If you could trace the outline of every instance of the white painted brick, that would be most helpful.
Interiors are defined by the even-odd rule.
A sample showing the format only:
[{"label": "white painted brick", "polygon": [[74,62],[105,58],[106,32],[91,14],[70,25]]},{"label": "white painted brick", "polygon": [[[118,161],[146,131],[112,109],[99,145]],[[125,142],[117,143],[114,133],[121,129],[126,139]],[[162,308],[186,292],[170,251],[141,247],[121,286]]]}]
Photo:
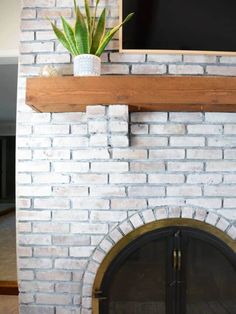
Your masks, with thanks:
[{"label": "white painted brick", "polygon": [[170,207],[169,210],[169,218],[180,218],[181,214],[181,209],[177,207]]},{"label": "white painted brick", "polygon": [[222,204],[222,200],[219,198],[208,198],[205,197],[201,198],[194,198],[188,199],[186,200],[186,204],[194,206],[198,206],[210,209],[210,210],[214,209],[218,209],[221,208]]},{"label": "white painted brick", "polygon": [[147,61],[150,62],[166,63],[173,62],[181,62],[182,60],[182,56],[179,54],[174,55],[160,54],[149,54],[151,55],[147,55]]},{"label": "white painted brick", "polygon": [[204,221],[206,217],[207,213],[208,212],[204,209],[199,209],[199,207],[196,211],[195,215],[195,219],[200,221]]},{"label": "white painted brick", "polygon": [[212,174],[207,173],[205,174],[191,174],[187,175],[187,183],[194,184],[218,184],[222,182],[222,175],[218,174]]},{"label": "white painted brick", "polygon": [[212,149],[201,149],[197,148],[195,149],[188,149],[187,152],[187,158],[190,159],[222,159],[223,153],[222,155],[222,150]]},{"label": "white painted brick", "polygon": [[87,118],[85,113],[81,112],[66,112],[64,113],[53,113],[52,116],[52,122],[55,123],[64,123],[62,124],[69,123],[82,123],[86,122]]},{"label": "white painted brick", "polygon": [[127,135],[111,135],[109,138],[109,142],[111,147],[128,147],[129,145],[129,139]]},{"label": "white painted brick", "polygon": [[126,121],[128,119],[129,113],[128,106],[126,105],[110,105],[109,108],[109,117],[114,118],[118,118],[122,119]]},{"label": "white painted brick", "polygon": [[172,74],[182,75],[193,74],[203,74],[204,72],[204,68],[202,66],[198,65],[176,65],[173,64],[169,65],[169,73]]},{"label": "white painted brick", "polygon": [[216,56],[199,55],[184,55],[183,58],[184,58],[184,62],[193,63],[216,63],[217,59],[216,61]]},{"label": "white painted brick", "polygon": [[184,175],[180,174],[149,174],[148,178],[148,182],[154,184],[173,184],[184,183],[185,179]]},{"label": "white painted brick", "polygon": [[55,196],[71,197],[82,196],[87,196],[88,194],[88,187],[80,186],[55,186],[57,187],[53,187],[53,193],[51,193]]},{"label": "white painted brick", "polygon": [[77,198],[73,200],[73,209],[109,209],[109,202],[110,201],[97,198],[92,198],[88,197],[90,198]]},{"label": "white painted brick", "polygon": [[235,123],[236,121],[236,113],[225,113],[219,112],[221,113],[205,113],[205,118],[206,122],[217,123]]},{"label": "white painted brick", "polygon": [[70,152],[69,150],[57,149],[43,149],[39,150],[34,150],[33,155],[33,159],[46,160],[69,160],[70,158]]},{"label": "white painted brick", "polygon": [[129,128],[128,122],[125,121],[111,120],[109,122],[109,131],[113,133],[123,133],[128,134],[128,126]]},{"label": "white painted brick", "polygon": [[35,125],[35,124],[46,123],[50,122],[50,114],[48,113],[37,113],[19,112],[17,117],[18,123],[24,123],[29,124],[29,122]]},{"label": "white painted brick", "polygon": [[234,124],[226,124],[224,127],[224,133],[227,134],[236,134],[236,125]]},{"label": "white painted brick", "polygon": [[47,186],[32,186],[27,185],[23,186],[18,186],[17,191],[18,196],[26,196],[30,197],[37,196],[50,196],[51,194],[51,188]]},{"label": "white painted brick", "polygon": [[51,198],[44,199],[38,198],[40,199],[34,199],[34,208],[39,209],[69,209],[70,207],[70,205],[69,200],[65,199]]},{"label": "white painted brick", "polygon": [[78,125],[71,125],[71,133],[75,135],[86,135],[88,131],[87,128],[87,124],[82,124]]},{"label": "white painted brick", "polygon": [[25,7],[34,7],[32,8],[39,7],[54,7],[55,5],[55,0],[23,0],[22,2],[22,6]]},{"label": "white painted brick", "polygon": [[52,54],[38,54],[36,58],[37,65],[38,64],[51,64],[70,63],[70,55],[65,53],[56,54],[54,53]]},{"label": "white painted brick", "polygon": [[218,217],[220,217],[216,214],[212,212],[209,212],[205,220],[205,222],[211,225],[215,226],[218,220]]},{"label": "white painted brick", "polygon": [[113,74],[129,74],[129,66],[124,64],[103,64],[102,69],[102,75]]},{"label": "white painted brick", "polygon": [[232,209],[223,209],[218,211],[220,215],[221,215],[227,219],[232,220],[234,220],[235,222],[236,218],[236,211]]},{"label": "white painted brick", "polygon": [[51,140],[48,138],[34,138],[36,137],[29,138],[25,138],[21,137],[23,138],[18,138],[18,147],[27,148],[41,148],[46,147],[46,148],[51,146]]},{"label": "white painted brick", "polygon": [[82,256],[82,258],[91,256],[92,253],[94,249],[93,247],[73,247],[69,248],[69,255],[72,257],[77,257],[81,258]]},{"label": "white painted brick", "polygon": [[111,55],[110,53],[110,58],[111,62],[124,63],[132,63],[141,62],[145,62],[145,55],[143,54],[130,54],[116,53],[112,53]]},{"label": "white painted brick", "polygon": [[202,194],[201,187],[197,186],[180,186],[176,187],[172,186],[167,186],[167,196],[194,196],[201,196]]},{"label": "white painted brick", "polygon": [[106,106],[97,105],[95,106],[87,106],[86,109],[86,116],[89,118],[94,118],[101,117],[105,116],[106,112]]},{"label": "white painted brick", "polygon": [[124,234],[127,234],[133,230],[133,228],[129,222],[125,221],[121,224],[119,225],[121,226],[119,226],[121,230]]},{"label": "white painted brick", "polygon": [[147,161],[149,162],[130,162],[130,170],[133,172],[138,172],[151,173],[159,171],[164,171],[165,169],[165,167],[164,162],[153,162]]},{"label": "white painted brick", "polygon": [[130,219],[130,221],[134,227],[135,228],[137,228],[143,225],[144,224],[140,216],[138,215],[140,214],[137,214],[133,215]]},{"label": "white painted brick", "polygon": [[185,150],[183,149],[160,149],[156,150],[149,150],[149,159],[161,159],[159,160],[168,159],[184,159],[185,157]]},{"label": "white painted brick", "polygon": [[223,136],[221,137],[212,137],[208,138],[208,146],[217,147],[235,147],[236,145],[236,137],[234,136]]},{"label": "white painted brick", "polygon": [[128,171],[128,163],[126,162],[93,162],[91,165],[91,170],[94,172],[115,173],[115,172],[119,173],[120,172],[124,172]]},{"label": "white painted brick", "polygon": [[47,40],[47,41],[51,40],[55,40],[55,36],[54,32],[49,30],[48,31],[44,31],[43,29],[39,31],[36,31],[36,40],[42,41],[43,40]]},{"label": "white painted brick", "polygon": [[53,43],[47,42],[43,43],[22,43],[21,46],[21,53],[26,53],[43,52],[52,52],[53,50]]},{"label": "white painted brick", "polygon": [[115,196],[113,197],[125,196],[125,188],[123,187],[107,185],[103,186],[99,186],[97,187],[91,186],[90,189],[90,195],[93,196],[108,197]]},{"label": "white painted brick", "polygon": [[199,124],[195,125],[189,125],[187,126],[187,130],[189,134],[222,134],[223,128],[223,126],[221,125],[210,125]]},{"label": "white painted brick", "polygon": [[65,183],[69,183],[69,176],[67,175],[55,173],[47,173],[45,174],[37,174],[33,175],[33,182],[36,183],[47,184],[58,183],[56,184]]},{"label": "white painted brick", "polygon": [[119,241],[123,236],[121,232],[117,229],[114,229],[109,235],[110,237],[115,243]]},{"label": "white painted brick", "polygon": [[[100,244],[100,248],[105,252],[107,252],[112,248],[113,244],[108,239],[104,239]],[[93,268],[94,270],[94,267]]]},{"label": "white painted brick", "polygon": [[150,125],[150,134],[185,134],[185,126],[180,124],[167,124],[163,125]]},{"label": "white painted brick", "polygon": [[180,172],[184,171],[185,172],[190,172],[203,171],[203,163],[201,162],[180,162],[174,161],[176,162],[168,162],[167,167],[168,167],[168,171],[173,171]]},{"label": "white painted brick", "polygon": [[147,122],[153,123],[154,121],[155,123],[162,122],[167,122],[167,113],[161,112],[142,112],[137,113],[131,113],[131,120],[132,122],[136,122],[140,123]]},{"label": "white painted brick", "polygon": [[88,124],[88,128],[90,133],[107,133],[107,122],[106,120],[102,121],[104,120],[99,121],[98,119],[98,121],[90,120]]},{"label": "white painted brick", "polygon": [[20,160],[31,160],[32,158],[32,151],[28,149],[29,150],[24,149],[24,150],[21,149],[20,151],[18,148],[17,153],[17,158],[18,162]]},{"label": "white painted brick", "polygon": [[183,136],[175,137],[177,136],[174,136],[170,137],[170,145],[172,146],[176,146],[193,147],[197,146],[197,147],[206,145],[205,144],[205,138],[203,137],[197,137]]},{"label": "white painted brick", "polygon": [[64,257],[68,256],[68,249],[63,247],[59,247],[55,246],[56,247],[49,246],[51,247],[35,247],[34,250],[34,256],[37,257]]},{"label": "white painted brick", "polygon": [[22,269],[51,269],[52,267],[52,260],[48,258],[40,258],[42,259],[34,258],[19,258],[18,261],[18,267]]},{"label": "white painted brick", "polygon": [[225,231],[228,227],[229,226],[229,222],[225,219],[221,217],[217,224],[216,223],[216,227],[223,231]]},{"label": "white painted brick", "polygon": [[231,238],[235,240],[236,238],[236,227],[235,226],[231,226],[227,231],[227,233]]},{"label": "white painted brick", "polygon": [[87,172],[89,168],[89,163],[87,162],[54,162],[53,165],[55,172],[64,172],[62,173],[69,172]]},{"label": "white painted brick", "polygon": [[108,175],[104,174],[98,174],[89,173],[85,174],[73,175],[71,177],[71,183],[76,184],[86,184],[90,185],[105,184],[108,182]]},{"label": "white painted brick", "polygon": [[53,304],[66,305],[71,303],[72,299],[73,298],[69,295],[55,294],[57,293],[49,294],[39,294],[39,292],[36,296],[36,303],[39,304]]},{"label": "white painted brick", "polygon": [[172,197],[165,198],[167,197],[163,198],[159,197],[161,198],[149,198],[148,201],[149,207],[154,208],[152,207],[161,206],[167,206],[174,205],[172,206],[181,205],[185,205],[185,202],[183,198],[176,198],[178,197],[170,198]]},{"label": "white painted brick", "polygon": [[160,147],[167,146],[168,142],[168,139],[165,137],[157,137],[151,136],[153,137],[147,136],[136,136],[131,138],[131,146],[136,147]]},{"label": "white painted brick", "polygon": [[18,171],[23,172],[41,172],[48,171],[50,170],[50,166],[48,161],[21,161],[23,162],[18,162]]},{"label": "white painted brick", "polygon": [[53,140],[53,146],[58,147],[65,147],[69,148],[74,147],[74,148],[83,147],[87,147],[88,145],[88,138],[86,137],[74,137],[70,136],[72,137],[54,137]]},{"label": "white painted brick", "polygon": [[231,76],[236,76],[236,66],[215,66],[211,65],[213,66],[207,66],[206,69],[206,73],[210,75],[214,75]]},{"label": "white painted brick", "polygon": [[70,272],[62,271],[58,271],[52,270],[50,271],[37,271],[36,273],[36,277],[38,280],[47,281],[69,281],[71,276]]},{"label": "white painted brick", "polygon": [[94,134],[90,136],[89,144],[90,146],[99,147],[106,147],[108,144],[108,139],[107,134]]},{"label": "white painted brick", "polygon": [[103,221],[112,222],[117,222],[122,221],[127,218],[127,213],[124,211],[116,211],[112,210],[114,211],[92,211],[90,217],[91,220],[94,221],[105,222]]},{"label": "white painted brick", "polygon": [[131,68],[132,74],[165,74],[167,72],[167,68],[166,65],[162,64],[158,65],[158,64],[141,64],[137,65],[132,65],[132,70]]},{"label": "white painted brick", "polygon": [[[236,198],[228,198],[224,198],[224,208],[236,208]],[[232,195],[230,196],[232,197]]]},{"label": "white painted brick", "polygon": [[187,122],[185,123],[194,122],[199,122],[203,121],[203,114],[199,112],[171,112],[169,115],[169,117],[170,121],[177,122]]},{"label": "white painted brick", "polygon": [[155,221],[155,217],[152,210],[146,210],[142,212],[142,214],[145,224]]},{"label": "white painted brick", "polygon": [[126,149],[113,149],[113,159],[121,159],[119,160],[126,159],[146,159],[147,157],[147,150],[133,149],[130,148]]},{"label": "white painted brick", "polygon": [[206,171],[221,171],[229,172],[236,171],[236,161],[208,161],[206,164]]},{"label": "white painted brick", "polygon": [[132,197],[136,197],[141,196],[141,197],[150,196],[164,196],[165,194],[165,190],[163,187],[153,186],[144,186],[140,187],[139,186],[135,187],[129,187],[128,190],[128,195]]},{"label": "white painted brick", "polygon": [[220,63],[233,64],[235,63],[236,65],[236,57],[234,56],[224,56],[220,57]]},{"label": "white painted brick", "polygon": [[205,186],[204,189],[204,195],[209,196],[217,196],[217,197],[221,196],[225,197],[224,196],[228,197],[227,196],[231,197],[229,196],[235,195],[236,191],[236,186],[227,185],[224,185],[220,186]]},{"label": "white painted brick", "polygon": [[158,208],[154,210],[155,215],[157,220],[166,219],[168,216],[167,209],[165,208]]},{"label": "white painted brick", "polygon": [[144,199],[134,199],[131,198],[127,199],[112,199],[111,202],[111,209],[116,210],[131,210],[140,209],[144,209],[147,207],[146,200]]},{"label": "white painted brick", "polygon": [[224,183],[228,184],[235,183],[236,183],[236,174],[225,174],[224,177]]},{"label": "white painted brick", "polygon": [[78,235],[74,235],[70,234],[68,235],[53,235],[53,244],[56,245],[73,246],[85,246],[90,245],[90,236],[86,235],[80,235],[78,238]]},{"label": "white painted brick", "polygon": [[71,225],[71,229],[72,233],[89,234],[106,234],[108,231],[108,225],[103,223],[72,223]]},{"label": "white painted brick", "polygon": [[33,222],[33,232],[36,233],[57,233],[55,234],[62,233],[68,233],[69,231],[69,223],[48,222],[43,221],[45,222]]},{"label": "white painted brick", "polygon": [[30,31],[24,31],[20,33],[20,41],[22,42],[26,41],[30,41],[34,40],[34,32]]},{"label": "white painted brick", "polygon": [[58,211],[53,211],[52,216],[53,216],[53,220],[58,221],[70,221],[68,222],[75,221],[83,221],[88,220],[88,211],[82,210],[84,211],[78,211],[70,210],[69,214],[68,211],[69,210],[56,210]]},{"label": "white painted brick", "polygon": [[148,125],[140,124],[135,124],[131,125],[131,133],[137,135],[144,134],[148,134]]},{"label": "white painted brick", "polygon": [[40,18],[56,18],[62,16],[66,18],[67,17],[71,17],[71,9],[66,8],[66,9],[61,8],[59,9],[54,8],[52,9],[48,9],[42,8],[37,10],[37,17]]},{"label": "white painted brick", "polygon": [[110,177],[110,183],[117,184],[125,183],[130,184],[135,183],[133,184],[141,183],[145,183],[146,181],[146,175],[144,174],[111,174]]},{"label": "white painted brick", "polygon": [[55,125],[57,124],[52,125],[48,125],[40,124],[41,125],[36,125],[34,128],[34,133],[38,135],[45,134],[52,135],[50,136],[56,135],[60,135],[69,134],[69,125]]},{"label": "white painted brick", "polygon": [[30,232],[32,231],[31,224],[30,222],[18,222],[18,231],[19,233],[23,232],[22,233],[26,232]]},{"label": "white painted brick", "polygon": [[74,160],[94,160],[105,159],[109,159],[110,157],[108,149],[105,149],[99,148],[97,149],[91,149],[85,150],[87,149],[81,150],[77,150],[73,151],[72,155]]},{"label": "white painted brick", "polygon": [[51,219],[51,212],[48,210],[38,211],[40,210],[19,210],[18,213],[18,219],[21,221],[47,221]]},{"label": "white painted brick", "polygon": [[19,60],[20,62],[20,64],[24,65],[28,65],[26,64],[30,65],[35,63],[35,56],[33,55],[21,55]]}]

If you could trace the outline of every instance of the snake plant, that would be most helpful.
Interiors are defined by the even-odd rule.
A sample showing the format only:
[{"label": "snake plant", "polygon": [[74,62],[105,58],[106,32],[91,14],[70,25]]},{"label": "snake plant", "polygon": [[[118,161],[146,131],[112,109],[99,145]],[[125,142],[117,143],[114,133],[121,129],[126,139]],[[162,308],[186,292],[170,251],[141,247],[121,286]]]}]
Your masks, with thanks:
[{"label": "snake plant", "polygon": [[75,23],[72,27],[65,18],[61,17],[62,24],[63,30],[60,30],[56,25],[56,24],[50,21],[53,30],[57,38],[66,49],[74,56],[82,54],[92,54],[100,57],[103,52],[110,41],[114,36],[119,29],[129,20],[130,20],[134,13],[129,14],[124,21],[110,30],[106,31],[106,9],[104,8],[99,18],[97,20],[97,10],[100,0],[96,0],[94,13],[92,16],[88,0],[84,0],[85,12],[85,16],[82,14],[80,9],[75,0],[74,1]]}]

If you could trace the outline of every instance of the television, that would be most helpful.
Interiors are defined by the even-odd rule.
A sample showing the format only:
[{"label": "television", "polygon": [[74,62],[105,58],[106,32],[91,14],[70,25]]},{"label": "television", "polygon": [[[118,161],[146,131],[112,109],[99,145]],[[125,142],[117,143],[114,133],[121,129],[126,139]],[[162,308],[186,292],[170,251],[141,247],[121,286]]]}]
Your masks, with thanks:
[{"label": "television", "polygon": [[120,19],[124,19],[131,12],[135,13],[131,20],[124,25],[120,32],[120,52],[155,53],[178,53],[195,54],[202,53],[207,54],[230,55],[236,55],[236,0],[120,0]]}]

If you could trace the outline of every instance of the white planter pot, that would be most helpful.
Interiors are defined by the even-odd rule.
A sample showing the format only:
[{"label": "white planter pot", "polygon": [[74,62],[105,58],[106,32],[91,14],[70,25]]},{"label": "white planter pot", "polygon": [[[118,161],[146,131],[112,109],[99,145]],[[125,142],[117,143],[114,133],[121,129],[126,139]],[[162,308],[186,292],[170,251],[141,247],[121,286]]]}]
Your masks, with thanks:
[{"label": "white planter pot", "polygon": [[83,55],[79,55],[74,58],[74,76],[100,76],[101,74],[101,59],[98,57],[94,55],[90,54],[81,54]]}]

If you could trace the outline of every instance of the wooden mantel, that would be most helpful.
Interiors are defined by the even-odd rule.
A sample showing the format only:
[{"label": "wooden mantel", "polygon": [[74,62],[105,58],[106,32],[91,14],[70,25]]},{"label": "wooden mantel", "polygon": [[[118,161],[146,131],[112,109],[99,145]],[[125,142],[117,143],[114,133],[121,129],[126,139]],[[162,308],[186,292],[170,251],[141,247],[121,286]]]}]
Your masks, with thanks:
[{"label": "wooden mantel", "polygon": [[26,101],[28,105],[40,112],[72,112],[85,111],[87,105],[108,104],[125,104],[129,105],[131,111],[187,111],[236,112],[236,77],[218,77],[196,76],[102,76],[100,77],[65,77],[43,78],[31,78],[27,80],[27,90]]}]

